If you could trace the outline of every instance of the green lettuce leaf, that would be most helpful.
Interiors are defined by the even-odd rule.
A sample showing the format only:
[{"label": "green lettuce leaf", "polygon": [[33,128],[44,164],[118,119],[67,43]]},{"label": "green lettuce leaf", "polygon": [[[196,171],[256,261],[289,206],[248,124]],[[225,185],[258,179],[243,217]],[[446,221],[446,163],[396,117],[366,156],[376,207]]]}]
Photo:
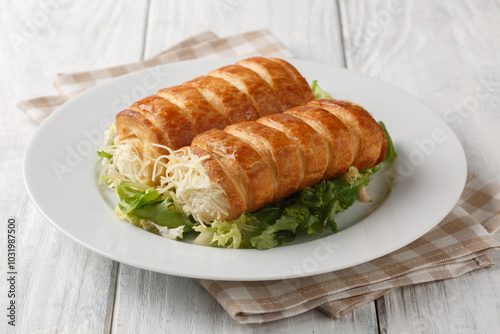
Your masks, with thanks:
[{"label": "green lettuce leaf", "polygon": [[251,247],[250,238],[256,234],[261,228],[261,223],[257,220],[250,218],[246,214],[242,214],[239,218],[229,221],[224,221],[216,220],[210,225],[205,226],[201,225],[194,227],[194,230],[200,233],[193,243],[206,246],[216,246],[228,248],[247,248]]},{"label": "green lettuce leaf", "polygon": [[395,151],[392,139],[388,132],[386,127],[384,123],[381,121],[377,122],[382,128],[383,129],[386,136],[387,144],[387,149],[384,161],[382,162],[387,162],[392,160],[397,157],[397,153]]},{"label": "green lettuce leaf", "polygon": [[116,189],[119,197],[120,201],[118,205],[120,209],[123,213],[127,214],[136,209],[140,208],[146,204],[158,198],[161,195],[155,189],[142,184],[131,182],[124,181],[119,184]]},{"label": "green lettuce leaf", "polygon": [[316,99],[324,98],[328,98],[331,99],[332,97],[331,95],[322,89],[317,85],[317,80],[314,80],[311,85],[311,89]]},{"label": "green lettuce leaf", "polygon": [[263,224],[264,226],[260,234],[251,238],[251,244],[254,248],[261,249],[269,249],[281,245],[294,239],[297,228],[301,219],[301,212],[293,209],[286,209],[276,221],[274,224]]},{"label": "green lettuce leaf", "polygon": [[[351,183],[340,179],[329,181],[324,181],[312,187],[307,187],[301,191],[289,197],[271,204],[264,208],[253,213],[245,213],[245,219],[260,222],[253,225],[252,233],[246,233],[243,237],[237,236],[237,240],[242,240],[240,246],[249,246],[259,249],[267,249],[282,245],[293,240],[298,231],[302,230],[309,234],[321,233],[328,229],[333,232],[337,232],[337,225],[335,219],[336,214],[345,210],[355,203],[360,186],[369,184],[373,170],[369,169],[360,173],[360,177]],[[232,237],[235,238],[236,230],[232,230]],[[219,243],[211,243],[217,246],[225,247]],[[214,230],[215,234],[220,233]]]},{"label": "green lettuce leaf", "polygon": [[188,232],[192,230],[193,226],[198,225],[184,214],[180,213],[176,208],[171,197],[168,198],[151,201],[144,205],[129,212],[129,215],[134,218],[147,220],[169,228],[176,228],[180,226],[185,226],[184,232]]},{"label": "green lettuce leaf", "polygon": [[180,226],[186,226],[184,232],[192,231],[192,227],[197,224],[184,214],[180,213],[176,208],[171,197],[163,198],[154,188],[144,185],[132,182],[124,182],[120,183],[117,187],[117,192],[119,196],[120,200],[118,207],[121,212],[126,215],[132,220],[147,220],[169,228],[176,228]]},{"label": "green lettuce leaf", "polygon": [[193,229],[201,234],[196,238],[195,243],[201,245],[231,248],[247,248],[268,249],[285,244],[293,240],[299,231],[304,231],[309,234],[321,233],[328,229],[333,232],[338,232],[335,217],[338,212],[342,212],[355,203],[361,185],[368,185],[375,169],[367,169],[359,173],[359,177],[351,182],[339,178],[331,181],[323,181],[312,187],[307,187],[299,192],[265,207],[252,213],[245,213],[235,220],[225,221],[214,221],[210,226],[197,226]]},{"label": "green lettuce leaf", "polygon": [[100,157],[108,158],[106,159],[112,159],[113,155],[110,153],[103,151],[100,150],[98,151],[97,152]]}]

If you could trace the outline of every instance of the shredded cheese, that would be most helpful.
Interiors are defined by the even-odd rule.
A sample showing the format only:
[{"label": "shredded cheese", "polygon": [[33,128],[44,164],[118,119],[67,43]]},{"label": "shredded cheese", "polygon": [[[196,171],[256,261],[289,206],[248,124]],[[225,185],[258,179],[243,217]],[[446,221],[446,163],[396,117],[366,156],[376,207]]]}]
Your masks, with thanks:
[{"label": "shredded cheese", "polygon": [[369,195],[368,195],[366,187],[363,185],[361,185],[358,194],[358,199],[363,202],[370,202],[374,200],[374,198]]},{"label": "shredded cheese", "polygon": [[155,178],[159,177],[159,171],[154,170],[151,174],[154,162],[144,156],[139,148],[143,145],[137,138],[129,138],[119,141],[117,134],[116,124],[114,122],[104,134],[104,139],[102,144],[100,150],[111,155],[111,158],[102,157],[101,163],[102,167],[99,179],[102,180],[104,176],[107,176],[108,186],[113,189],[116,189],[116,185],[123,180],[150,185],[154,184]]},{"label": "shredded cheese", "polygon": [[138,139],[124,139],[117,144],[113,157],[113,161],[111,165],[110,172],[107,173],[111,180],[116,181],[122,180],[125,178],[133,182],[145,184],[150,184],[152,180],[151,172],[150,171],[153,163],[144,157],[135,144]]},{"label": "shredded cheese", "polygon": [[[198,157],[188,148],[184,150],[186,154],[182,156],[168,147],[157,144],[150,144],[155,147],[164,149],[169,153],[155,158],[142,153],[142,145],[137,138],[127,138],[118,142],[116,127],[114,122],[105,134],[105,138],[101,150],[113,156],[110,158],[102,157],[102,168],[100,180],[106,175],[109,188],[116,189],[117,184],[124,180],[151,185],[159,183],[156,190],[162,193],[166,193],[171,196],[178,210],[188,215],[192,215],[194,219],[204,225],[215,220],[222,220],[228,217],[229,205],[226,194],[221,185],[211,180],[203,166],[203,161],[209,158],[209,156]],[[180,235],[183,231],[178,231]]]},{"label": "shredded cheese", "polygon": [[351,184],[351,187],[354,183],[354,182],[362,176],[359,172],[357,168],[353,166],[350,166],[348,170],[342,177],[345,181]]},{"label": "shredded cheese", "polygon": [[[172,198],[177,208],[186,214],[192,215],[194,219],[204,225],[214,220],[220,220],[224,219],[228,216],[229,204],[224,190],[221,185],[211,180],[203,166],[203,161],[209,158],[208,155],[200,157],[196,155],[188,148],[184,149],[185,155],[181,156],[167,147],[158,145],[156,146],[164,148],[170,153],[156,158],[154,163],[163,165],[166,169],[166,173],[160,177],[160,184],[156,189],[161,193],[168,193]],[[165,159],[166,163],[161,160]]]}]

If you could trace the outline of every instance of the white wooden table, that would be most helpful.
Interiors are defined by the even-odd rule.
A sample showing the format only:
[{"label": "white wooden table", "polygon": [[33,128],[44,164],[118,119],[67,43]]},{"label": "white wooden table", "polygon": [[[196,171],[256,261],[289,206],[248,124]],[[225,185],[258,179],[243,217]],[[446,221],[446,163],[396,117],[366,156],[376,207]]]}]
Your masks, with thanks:
[{"label": "white wooden table", "polygon": [[[37,127],[16,108],[17,101],[37,96],[56,94],[52,84],[57,73],[82,71],[146,59],[188,37],[208,29],[222,37],[247,31],[265,28],[271,31],[299,58],[352,69],[394,85],[418,98],[446,120],[457,133],[466,151],[469,169],[499,183],[500,145],[500,0],[386,1],[341,0],[318,1],[210,0],[168,1],[156,0],[142,1],[124,0],[119,2],[92,0],[70,3],[66,0],[18,1],[2,1],[0,16],[0,217],[2,224],[0,247],[6,255],[7,219],[13,216],[18,224],[16,302],[16,331],[20,333],[208,333],[321,333],[328,332],[405,333],[500,333],[500,266],[468,274],[456,279],[398,289],[338,320],[331,320],[315,310],[293,318],[262,325],[237,325],[211,296],[192,279],[164,275],[120,264],[95,254],[69,239],[44,220],[31,203],[23,184],[22,166],[24,151]],[[7,255],[1,258],[0,298],[1,302],[0,332],[14,330],[7,323]],[[492,256],[500,264],[500,251]]]}]

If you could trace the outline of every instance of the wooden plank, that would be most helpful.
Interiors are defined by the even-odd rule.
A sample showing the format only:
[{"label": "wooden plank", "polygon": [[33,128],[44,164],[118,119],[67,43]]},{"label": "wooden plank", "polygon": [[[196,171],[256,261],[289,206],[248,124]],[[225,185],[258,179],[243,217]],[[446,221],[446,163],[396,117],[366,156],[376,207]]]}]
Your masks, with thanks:
[{"label": "wooden plank", "polygon": [[[128,1],[118,8],[114,3],[105,4],[100,1],[73,3],[65,1],[25,1],[4,3],[0,16],[0,26],[2,46],[0,50],[0,70],[2,74],[0,81],[0,174],[0,218],[13,217],[18,221],[16,302],[17,308],[16,331],[21,333],[41,332],[45,333],[68,332],[104,333],[110,329],[117,264],[80,246],[58,231],[42,218],[29,199],[23,183],[22,168],[24,152],[37,127],[16,108],[16,102],[43,94],[54,94],[55,90],[51,85],[57,73],[78,71],[114,65],[139,59],[141,52],[147,3]],[[15,329],[7,324],[5,318],[0,323],[0,333]],[[1,286],[2,294],[6,291],[6,281],[2,280]],[[1,234],[1,244],[5,245],[6,231]],[[29,33],[29,26],[36,27]],[[129,22],[138,22],[135,27]]]},{"label": "wooden plank", "polygon": [[[469,169],[499,183],[500,177],[497,170],[500,163],[500,141],[498,107],[500,99],[500,74],[498,66],[498,56],[500,52],[500,41],[496,32],[500,29],[498,1],[398,1],[340,1],[344,43],[348,68],[358,71],[392,84],[413,95],[429,106],[451,126],[458,136],[465,149]],[[381,331],[390,333],[417,332],[428,333],[465,332],[500,332],[500,321],[498,317],[500,302],[498,287],[500,283],[500,270],[496,267],[472,273],[456,279],[416,286],[394,291],[378,301],[378,308]],[[498,263],[500,257],[497,251],[493,256]]]},{"label": "wooden plank", "polygon": [[216,0],[212,1],[194,0],[186,1],[151,1],[148,28],[146,51],[146,58],[150,57],[188,37],[209,29],[220,37],[225,37],[259,29],[267,29],[272,33],[299,58],[337,66],[343,66],[342,50],[340,38],[337,8],[334,1],[311,0],[307,1],[296,0],[290,1],[273,1],[259,0],[253,1],[231,0]]},{"label": "wooden plank", "polygon": [[294,317],[261,325],[256,324],[242,325],[236,323],[206,290],[205,290],[193,279],[172,276],[139,269],[122,264],[120,267],[112,331],[119,333],[126,331],[137,333],[146,333],[161,330],[166,333],[295,333],[308,333],[339,332],[343,333],[376,332],[377,321],[373,304],[366,305],[343,318],[333,321],[317,311],[313,311]]},{"label": "wooden plank", "polygon": [[[500,323],[498,318],[499,310],[500,291],[499,287],[500,267],[495,267],[475,272],[450,280],[423,284],[408,288],[394,290],[377,301],[379,312],[381,330],[391,333],[413,333],[417,331],[423,333],[499,333]],[[492,256],[497,264],[500,260],[500,255],[498,251]]]}]

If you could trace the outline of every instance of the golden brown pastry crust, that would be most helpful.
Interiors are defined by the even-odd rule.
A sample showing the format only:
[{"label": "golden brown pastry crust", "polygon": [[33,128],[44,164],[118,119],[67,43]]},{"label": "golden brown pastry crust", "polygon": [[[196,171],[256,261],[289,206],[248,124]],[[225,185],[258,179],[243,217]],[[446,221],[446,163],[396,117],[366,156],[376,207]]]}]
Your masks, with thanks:
[{"label": "golden brown pastry crust", "polygon": [[160,89],[157,94],[157,95],[162,97],[177,105],[191,121],[195,127],[197,134],[214,128],[221,129],[225,128],[228,124],[215,108],[210,104],[196,88],[186,85],[179,85],[168,88]]},{"label": "golden brown pastry crust", "polygon": [[322,179],[331,179],[343,175],[353,163],[357,149],[356,142],[352,141],[352,137],[351,133],[341,120],[324,109],[310,106],[301,106],[289,110],[285,112],[301,119],[307,123],[313,128],[324,138],[328,145],[328,166]]},{"label": "golden brown pastry crust", "polygon": [[192,139],[196,134],[193,124],[190,121],[182,112],[178,106],[157,95],[153,95],[145,98],[133,104],[130,109],[141,113],[146,117],[151,117],[150,121],[154,122],[157,128],[168,141],[163,143],[175,150],[181,147],[189,145]]},{"label": "golden brown pastry crust", "polygon": [[186,82],[183,84],[192,86],[198,89],[208,102],[212,104],[219,113],[224,116],[227,123],[231,124],[248,120],[254,120],[258,119],[259,115],[248,96],[231,84],[222,79],[210,76],[202,76]]},{"label": "golden brown pastry crust", "polygon": [[275,92],[279,99],[282,105],[284,110],[307,103],[306,99],[304,97],[302,90],[297,83],[280,64],[272,60],[262,57],[253,57],[237,62],[237,64],[246,67],[259,74],[264,80],[268,82]]},{"label": "golden brown pastry crust", "polygon": [[248,95],[259,115],[261,116],[283,112],[284,110],[279,102],[278,98],[271,87],[260,75],[249,69],[239,65],[229,65],[218,69],[209,73],[209,76],[213,76],[225,80],[236,87],[241,91]]},{"label": "golden brown pastry crust", "polygon": [[[220,158],[206,150],[200,147],[193,146],[189,148],[196,156],[202,157],[208,155],[212,158],[203,161],[202,164],[211,180],[221,185],[224,190],[225,191],[229,206],[228,216],[232,219],[236,218],[243,212],[249,208],[246,205],[240,188],[236,186],[237,182],[232,176],[233,174],[220,162]],[[183,150],[189,149],[187,147],[180,150]]]},{"label": "golden brown pastry crust", "polygon": [[302,182],[299,188],[316,184],[323,176],[326,170],[328,162],[328,146],[325,140],[312,127],[302,120],[289,114],[281,113],[283,114],[275,114],[260,118],[257,122],[267,125],[283,132],[289,139],[295,143],[299,151],[301,163]]},{"label": "golden brown pastry crust", "polygon": [[301,90],[305,101],[308,102],[315,99],[315,97],[310,87],[310,86],[306,80],[299,72],[296,68],[286,61],[282,59],[278,58],[269,58],[272,60],[279,63],[297,83]]},{"label": "golden brown pastry crust", "polygon": [[272,173],[274,186],[274,194],[273,201],[284,198],[298,189],[302,181],[301,164],[299,150],[293,141],[289,140],[287,136],[280,131],[258,122],[249,121],[234,124],[227,127],[224,131],[242,140],[252,146],[262,157],[263,161],[267,163]]},{"label": "golden brown pastry crust", "polygon": [[353,165],[360,170],[371,167],[383,161],[387,145],[384,131],[367,111],[362,107],[349,101],[345,101],[329,99],[319,99],[310,102],[308,105],[321,107],[340,118],[345,124],[349,124],[351,128],[357,130],[361,137],[361,145]]},{"label": "golden brown pastry crust", "polygon": [[[155,158],[164,153],[164,151],[159,152],[157,148],[149,143],[160,144],[165,141],[162,133],[143,113],[127,109],[119,113],[116,118],[117,134],[119,138],[126,138],[132,141],[133,145],[138,149],[138,151],[144,154]],[[144,143],[148,143],[145,147]]]},{"label": "golden brown pastry crust", "polygon": [[219,162],[228,169],[235,181],[235,185],[239,187],[245,201],[248,210],[253,211],[264,206],[273,200],[274,188],[269,186],[273,181],[271,171],[258,152],[248,144],[241,140],[223,131],[216,129],[212,129],[197,136],[193,139],[192,146],[196,147],[200,147],[219,157]]},{"label": "golden brown pastry crust", "polygon": [[[152,186],[157,180],[152,180],[153,176],[154,162],[147,157],[155,159],[162,155],[167,154],[167,150],[153,145],[151,144],[161,144],[165,142],[165,139],[162,133],[143,113],[127,109],[119,113],[116,118],[116,125],[118,138],[126,138],[128,145],[132,145],[138,153],[143,162],[142,166],[145,170],[146,175],[148,175],[148,181],[144,183]],[[157,169],[158,173],[163,173],[164,169],[161,165]]]}]

